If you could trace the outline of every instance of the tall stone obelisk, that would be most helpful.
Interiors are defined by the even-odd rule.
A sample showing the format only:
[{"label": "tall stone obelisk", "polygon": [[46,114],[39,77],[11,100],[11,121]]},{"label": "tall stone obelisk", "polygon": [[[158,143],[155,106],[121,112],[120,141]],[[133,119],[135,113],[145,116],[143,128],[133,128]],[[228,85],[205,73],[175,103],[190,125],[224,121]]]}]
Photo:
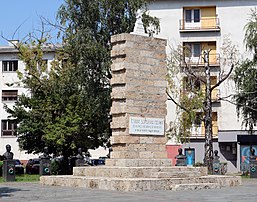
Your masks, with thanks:
[{"label": "tall stone obelisk", "polygon": [[112,109],[111,107],[112,121],[111,125],[112,133],[111,142],[113,150],[111,154],[111,159],[106,161],[107,165],[129,166],[171,165],[171,160],[167,158],[167,153],[165,147],[166,142],[165,131],[166,101],[167,100],[166,91],[167,84],[166,79],[167,70],[166,63],[166,40],[146,36],[142,31],[142,24],[140,24],[140,17],[133,33],[134,34],[124,34],[116,35],[111,38],[112,48],[111,54],[113,63],[111,68],[112,74],[111,84],[112,86]]}]

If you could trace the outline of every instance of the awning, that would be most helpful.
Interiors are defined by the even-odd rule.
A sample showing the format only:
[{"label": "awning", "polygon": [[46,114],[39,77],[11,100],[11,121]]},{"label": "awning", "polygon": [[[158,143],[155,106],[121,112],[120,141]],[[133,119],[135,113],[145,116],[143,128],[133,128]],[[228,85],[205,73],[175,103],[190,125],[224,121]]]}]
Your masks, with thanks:
[{"label": "awning", "polygon": [[256,145],[257,143],[257,135],[239,135],[237,137],[237,141],[241,144],[245,144],[247,145],[250,144],[248,145],[252,144]]}]

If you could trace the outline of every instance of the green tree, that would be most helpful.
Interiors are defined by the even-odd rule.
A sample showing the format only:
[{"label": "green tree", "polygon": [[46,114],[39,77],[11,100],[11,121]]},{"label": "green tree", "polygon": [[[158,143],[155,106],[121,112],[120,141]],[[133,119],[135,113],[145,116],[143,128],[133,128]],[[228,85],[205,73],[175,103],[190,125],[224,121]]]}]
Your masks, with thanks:
[{"label": "green tree", "polygon": [[257,68],[256,70],[257,62],[257,13],[256,9],[251,11],[249,22],[245,25],[245,37],[244,41],[247,49],[252,53],[252,59],[246,58],[235,70],[235,74],[234,78],[236,86],[237,93],[234,97],[236,104],[238,116],[242,117],[244,126],[249,129],[249,133],[252,134],[254,124],[256,124],[257,118],[257,103],[256,99],[257,95]]},{"label": "green tree", "polygon": [[[112,0],[108,1],[104,0],[66,0],[59,10],[58,15],[62,32],[63,46],[56,49],[56,57],[49,70],[44,63],[43,57],[46,50],[51,47],[46,46],[47,40],[43,37],[40,39],[32,40],[17,44],[20,55],[26,66],[25,73],[19,73],[21,84],[30,92],[29,96],[24,94],[18,97],[18,101],[12,109],[5,108],[15,118],[19,124],[17,131],[19,144],[22,149],[26,150],[30,153],[38,153],[42,151],[44,146],[48,146],[51,153],[58,155],[62,154],[66,160],[69,156],[74,154],[79,147],[85,150],[89,148],[95,148],[99,146],[108,144],[110,133],[110,116],[109,112],[111,104],[110,95],[111,89],[109,81],[111,77],[110,70],[111,60],[110,53],[111,49],[110,40],[111,35],[132,31],[136,20],[136,11],[140,8],[146,9],[146,0],[126,0],[122,1]],[[143,15],[145,18],[144,22],[149,26],[159,29],[158,19],[148,16],[146,12]]]}]

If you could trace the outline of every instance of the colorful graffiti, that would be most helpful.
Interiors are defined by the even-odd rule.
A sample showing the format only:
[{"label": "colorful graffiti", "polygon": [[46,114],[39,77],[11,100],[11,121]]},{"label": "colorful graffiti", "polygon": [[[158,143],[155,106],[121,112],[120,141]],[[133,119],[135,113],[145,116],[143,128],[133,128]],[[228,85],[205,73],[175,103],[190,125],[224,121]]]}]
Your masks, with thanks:
[{"label": "colorful graffiti", "polygon": [[[250,146],[248,145],[241,145],[240,148],[240,169],[241,171],[245,171],[249,170],[249,158],[251,154],[250,151]],[[255,151],[255,155],[257,155],[257,145],[253,145],[252,147],[254,148],[256,152]]]}]

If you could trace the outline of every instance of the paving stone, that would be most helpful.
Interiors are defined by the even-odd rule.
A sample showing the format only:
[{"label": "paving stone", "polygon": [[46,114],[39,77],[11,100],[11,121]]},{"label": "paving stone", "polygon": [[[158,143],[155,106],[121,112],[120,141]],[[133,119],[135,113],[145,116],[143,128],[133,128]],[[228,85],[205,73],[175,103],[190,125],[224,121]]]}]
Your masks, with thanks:
[{"label": "paving stone", "polygon": [[186,191],[182,190],[172,191],[168,190],[164,191],[149,191],[127,192],[112,191],[92,189],[88,189],[77,187],[66,187],[42,185],[38,183],[9,182],[0,183],[0,202],[18,202],[22,201],[35,202],[83,202],[87,201],[89,202],[93,201],[102,202],[140,202],[144,201],[151,202],[169,202],[171,201],[178,202],[240,202],[244,201],[251,202],[256,202],[257,179],[247,179],[243,178],[241,186],[231,187],[223,187],[215,189],[188,190]]}]

